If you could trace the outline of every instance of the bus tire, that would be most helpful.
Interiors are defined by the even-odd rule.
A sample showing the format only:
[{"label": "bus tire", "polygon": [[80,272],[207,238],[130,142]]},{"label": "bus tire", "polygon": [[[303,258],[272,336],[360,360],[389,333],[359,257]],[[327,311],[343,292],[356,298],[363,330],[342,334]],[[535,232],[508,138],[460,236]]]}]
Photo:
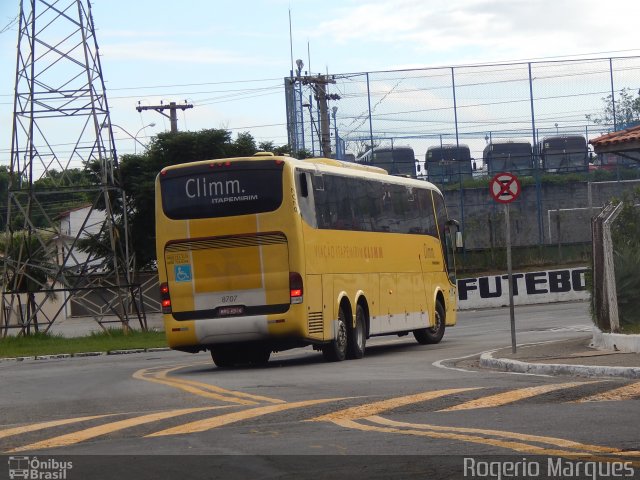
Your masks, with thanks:
[{"label": "bus tire", "polygon": [[436,344],[440,342],[443,337],[445,330],[445,321],[446,317],[445,310],[441,302],[437,300],[435,310],[435,325],[429,328],[414,330],[413,332],[414,336],[418,343],[423,344]]},{"label": "bus tire", "polygon": [[337,330],[335,338],[333,340],[322,347],[323,356],[326,361],[333,362],[341,361],[345,360],[347,354],[348,332],[345,317],[346,317],[342,305],[339,309],[337,324]]},{"label": "bus tire", "polygon": [[212,347],[210,351],[212,359],[214,363],[217,367],[224,368],[233,367],[238,361],[237,354],[232,348],[224,346],[217,347]]},{"label": "bus tire", "polygon": [[247,355],[247,358],[250,364],[256,366],[262,365],[266,365],[268,362],[271,354],[271,350],[267,348],[263,347],[257,347],[249,351]]},{"label": "bus tire", "polygon": [[357,305],[356,310],[356,317],[355,326],[348,329],[347,344],[347,359],[358,359],[363,358],[365,352],[366,338],[366,315],[364,309],[361,305]]}]

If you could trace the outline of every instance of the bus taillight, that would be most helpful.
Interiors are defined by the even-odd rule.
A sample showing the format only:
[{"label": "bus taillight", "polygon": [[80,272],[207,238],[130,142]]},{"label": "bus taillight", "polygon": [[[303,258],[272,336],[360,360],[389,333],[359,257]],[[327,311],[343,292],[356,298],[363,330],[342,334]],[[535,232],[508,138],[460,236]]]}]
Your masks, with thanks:
[{"label": "bus taillight", "polygon": [[167,314],[172,313],[171,302],[168,283],[164,283],[160,284],[161,303],[162,309],[162,313]]},{"label": "bus taillight", "polygon": [[290,300],[291,304],[299,304],[303,302],[303,282],[302,277],[299,273],[295,272],[290,272],[289,276],[290,286]]}]

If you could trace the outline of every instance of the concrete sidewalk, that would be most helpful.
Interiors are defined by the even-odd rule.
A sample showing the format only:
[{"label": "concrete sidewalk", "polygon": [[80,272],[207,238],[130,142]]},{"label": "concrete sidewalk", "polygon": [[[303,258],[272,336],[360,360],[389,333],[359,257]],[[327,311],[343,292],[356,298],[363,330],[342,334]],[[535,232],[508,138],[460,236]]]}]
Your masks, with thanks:
[{"label": "concrete sidewalk", "polygon": [[518,346],[516,353],[512,353],[511,347],[486,352],[481,355],[480,362],[481,367],[521,373],[552,375],[596,376],[612,376],[630,378],[640,378],[640,353],[598,349],[593,347],[593,335],[589,334],[576,339],[561,341],[555,341]]}]

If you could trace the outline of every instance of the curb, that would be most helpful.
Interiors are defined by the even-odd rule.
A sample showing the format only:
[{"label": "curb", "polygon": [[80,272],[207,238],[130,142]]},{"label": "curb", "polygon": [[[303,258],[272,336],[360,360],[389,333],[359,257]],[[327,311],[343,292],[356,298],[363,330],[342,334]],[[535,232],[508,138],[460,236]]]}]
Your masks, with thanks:
[{"label": "curb", "polygon": [[66,359],[71,358],[80,358],[110,355],[120,355],[142,353],[153,353],[158,352],[171,351],[170,347],[153,347],[155,348],[141,349],[119,350],[115,350],[104,352],[99,351],[89,352],[81,352],[70,354],[60,354],[44,355],[30,356],[12,357],[0,358],[0,363],[5,362],[21,362],[27,360],[36,360],[40,361],[45,360]]},{"label": "curb", "polygon": [[592,342],[595,347],[604,350],[616,350],[624,352],[636,353],[640,353],[640,335],[634,334],[620,334],[603,332],[594,326],[592,334]]},{"label": "curb", "polygon": [[480,357],[480,366],[486,368],[490,368],[502,370],[509,372],[534,374],[549,375],[599,376],[606,376],[630,378],[635,379],[640,378],[640,367],[589,366],[585,365],[553,364],[529,363],[516,360],[494,358],[493,355],[497,350],[482,353]]}]

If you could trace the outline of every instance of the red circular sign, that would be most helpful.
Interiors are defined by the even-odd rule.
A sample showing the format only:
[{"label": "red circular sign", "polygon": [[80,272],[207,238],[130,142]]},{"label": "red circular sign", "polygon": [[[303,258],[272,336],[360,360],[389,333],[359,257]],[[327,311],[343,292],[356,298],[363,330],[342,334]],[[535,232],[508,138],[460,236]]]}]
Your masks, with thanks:
[{"label": "red circular sign", "polygon": [[502,172],[494,176],[490,182],[490,194],[498,203],[509,203],[515,200],[521,194],[521,185],[516,175],[506,172]]}]

